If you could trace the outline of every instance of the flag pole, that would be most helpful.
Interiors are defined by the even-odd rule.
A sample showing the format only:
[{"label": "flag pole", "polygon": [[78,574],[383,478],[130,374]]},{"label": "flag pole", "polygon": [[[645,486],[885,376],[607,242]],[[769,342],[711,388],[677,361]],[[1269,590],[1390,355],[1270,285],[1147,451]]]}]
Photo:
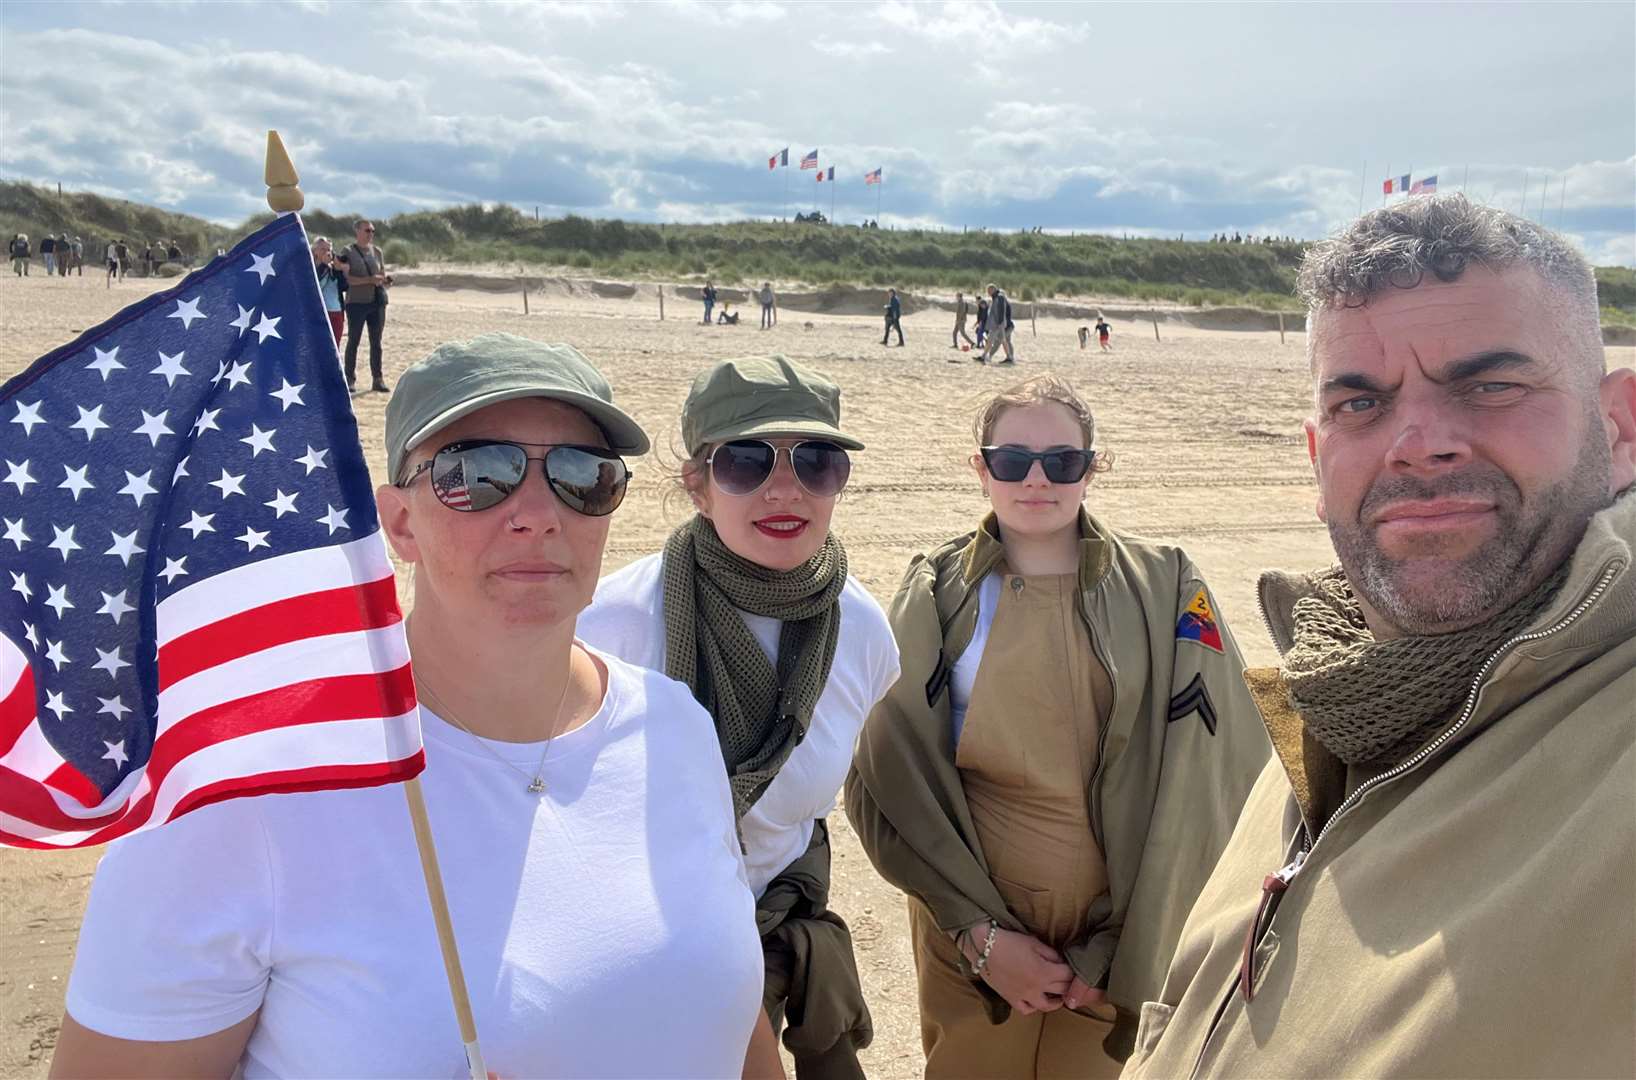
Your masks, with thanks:
[{"label": "flag pole", "polygon": [[1565,209],[1565,198],[1567,175],[1564,174],[1559,202],[1559,214],[1556,229],[1561,230],[1563,226],[1563,220]]},{"label": "flag pole", "polygon": [[[1384,183],[1382,189],[1383,193],[1381,206],[1385,205],[1389,196],[1385,184]],[[1386,173],[1389,180],[1391,177],[1391,168],[1389,163],[1386,168]]]},{"label": "flag pole", "polygon": [[[487,1080],[487,1071],[478,1043],[475,1024],[464,978],[419,777],[415,776],[402,784],[408,806],[457,1020],[472,1080]],[[269,208],[280,213],[294,213],[304,207],[304,196],[299,187],[299,177],[276,130],[268,130],[264,172]]]}]

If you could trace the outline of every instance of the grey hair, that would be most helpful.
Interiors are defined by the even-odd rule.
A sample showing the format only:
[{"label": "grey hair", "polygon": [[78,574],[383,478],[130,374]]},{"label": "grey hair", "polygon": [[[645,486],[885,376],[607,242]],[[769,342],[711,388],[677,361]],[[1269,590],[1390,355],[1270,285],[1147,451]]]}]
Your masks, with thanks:
[{"label": "grey hair", "polygon": [[1413,197],[1363,215],[1336,235],[1310,248],[1302,261],[1296,290],[1309,309],[1365,307],[1369,298],[1390,288],[1413,289],[1429,274],[1442,283],[1456,281],[1473,262],[1497,273],[1522,264],[1574,302],[1568,317],[1587,345],[1594,342],[1601,365],[1598,297],[1594,273],[1587,260],[1558,233],[1498,208],[1476,204],[1460,193]]}]

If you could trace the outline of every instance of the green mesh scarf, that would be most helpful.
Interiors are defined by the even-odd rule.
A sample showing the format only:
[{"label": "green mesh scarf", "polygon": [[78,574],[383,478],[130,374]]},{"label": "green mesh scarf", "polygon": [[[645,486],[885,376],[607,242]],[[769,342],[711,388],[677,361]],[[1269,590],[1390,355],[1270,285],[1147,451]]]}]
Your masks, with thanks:
[{"label": "green mesh scarf", "polygon": [[[708,519],[698,514],[671,534],[663,550],[663,601],[666,635],[666,674],[687,684],[695,697],[713,716],[729,776],[737,817],[741,817],[759,797],[804,736],[829,673],[837,645],[840,617],[838,601],[848,575],[845,551],[832,533],[815,556],[791,571],[772,570],[738,556],[727,548]],[[776,669],[738,612],[779,619],[781,626]]]}]

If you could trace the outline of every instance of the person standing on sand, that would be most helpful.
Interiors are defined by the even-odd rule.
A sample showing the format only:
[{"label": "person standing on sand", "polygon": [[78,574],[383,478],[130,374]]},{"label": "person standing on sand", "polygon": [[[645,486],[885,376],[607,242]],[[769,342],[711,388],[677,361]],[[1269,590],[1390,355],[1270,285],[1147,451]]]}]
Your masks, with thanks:
[{"label": "person standing on sand", "polygon": [[1454,195],[1426,195],[1369,212],[1305,254],[1296,283],[1306,307],[1312,414],[1303,426],[1318,500],[1339,564],[1308,573],[1266,572],[1257,593],[1280,663],[1244,672],[1276,750],[1184,928],[1161,994],[1146,1002],[1127,1077],[1633,1077],[1636,1069],[1636,529],[1636,371],[1607,367],[1594,271],[1568,239],[1522,217]]},{"label": "person standing on sand", "polygon": [[717,300],[717,291],[708,278],[701,292],[703,304],[703,324],[708,325],[712,324],[712,312]]},{"label": "person standing on sand", "polygon": [[761,329],[769,329],[776,325],[777,318],[775,294],[769,282],[764,282],[759,294],[759,298],[761,305]]},{"label": "person standing on sand", "polygon": [[1111,351],[1110,338],[1111,326],[1099,312],[1095,328],[1098,336],[1100,351]]},{"label": "person standing on sand", "polygon": [[903,674],[866,721],[846,787],[846,811],[862,846],[881,876],[907,894],[928,1080],[1098,1080],[1117,1076],[1135,1033],[1138,1011],[1161,984],[1177,935],[1270,751],[1241,674],[1243,659],[1202,577],[1185,550],[1119,533],[1083,506],[1092,477],[1109,466],[1088,407],[1065,380],[1045,374],[993,396],[978,411],[971,465],[992,509],[976,529],[913,561],[889,609]]},{"label": "person standing on sand", "polygon": [[130,251],[125,241],[122,237],[117,243],[116,250],[118,274],[118,280],[122,282],[128,270],[130,259]]},{"label": "person standing on sand", "polygon": [[119,271],[119,259],[117,241],[111,240],[105,245],[104,254],[104,261],[107,274],[106,282],[111,285]]},{"label": "person standing on sand", "polygon": [[8,252],[12,260],[15,276],[28,276],[31,262],[31,248],[29,240],[26,234],[17,233],[9,245]]},{"label": "person standing on sand", "polygon": [[899,337],[898,344],[901,348],[904,344],[903,332],[901,325],[901,302],[894,287],[889,292],[888,301],[884,307],[885,317],[885,330],[881,344],[886,347],[891,333],[895,328]]},{"label": "person standing on sand", "polygon": [[749,883],[756,896],[765,967],[764,1009],[794,1056],[797,1080],[863,1080],[856,1053],[871,1041],[872,1025],[858,979],[850,932],[840,916],[828,910],[831,849],[827,824],[865,716],[898,677],[897,650],[884,612],[859,581],[848,574],[846,552],[829,524],[861,443],[840,428],[840,389],[816,372],[776,355],[718,362],[696,377],[681,412],[686,460],[677,481],[699,512],[673,532],[662,549],[604,578],[577,628],[586,643],[685,683],[715,720],[720,755],[734,790]]},{"label": "person standing on sand", "polygon": [[67,277],[71,266],[72,252],[71,243],[67,234],[62,232],[57,239],[57,264],[59,277]]},{"label": "person standing on sand", "polygon": [[46,275],[51,276],[55,274],[56,241],[53,235],[47,232],[40,242],[39,249],[44,263]]},{"label": "person standing on sand", "polygon": [[972,346],[976,344],[966,332],[966,326],[968,315],[968,304],[962,292],[957,292],[956,301],[956,321],[951,341],[951,348],[959,348],[959,340],[964,337],[967,343]]},{"label": "person standing on sand", "polygon": [[989,306],[986,296],[979,294],[976,311],[976,339],[973,347],[981,349],[984,343],[987,330],[987,325]]},{"label": "person standing on sand", "polygon": [[331,243],[326,237],[318,236],[313,243],[313,251],[315,270],[336,345],[340,346],[344,327],[344,301],[346,280],[345,265],[338,262],[333,252]]},{"label": "person standing on sand", "polygon": [[71,250],[73,261],[73,267],[77,275],[83,278],[83,260],[84,246],[82,240],[79,236],[74,236],[71,242]]},{"label": "person standing on sand", "polygon": [[375,227],[368,219],[355,222],[355,242],[337,257],[345,267],[347,291],[345,308],[348,326],[348,334],[344,360],[344,370],[349,392],[356,392],[356,364],[359,342],[366,328],[369,336],[369,361],[372,379],[371,391],[383,393],[389,392],[383,373],[382,339],[389,289],[393,279],[387,271],[383,253],[374,243]]},{"label": "person standing on sand", "polygon": [[1003,345],[1005,359],[999,365],[1015,364],[1015,358],[1011,341],[1014,327],[1009,299],[995,284],[989,283],[986,288],[989,298],[987,317],[987,343],[982,354],[978,359],[980,363],[987,363]]}]

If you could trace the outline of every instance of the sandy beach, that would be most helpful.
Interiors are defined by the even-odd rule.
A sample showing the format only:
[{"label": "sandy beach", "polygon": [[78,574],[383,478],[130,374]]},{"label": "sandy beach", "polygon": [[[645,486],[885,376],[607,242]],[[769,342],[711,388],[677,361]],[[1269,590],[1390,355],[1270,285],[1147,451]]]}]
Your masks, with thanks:
[{"label": "sandy beach", "polygon": [[[1103,447],[1116,453],[1115,468],[1092,485],[1090,506],[1116,528],[1185,545],[1212,584],[1224,618],[1252,664],[1275,658],[1253,598],[1256,573],[1267,567],[1308,568],[1332,561],[1327,535],[1314,515],[1314,495],[1300,423],[1311,401],[1301,334],[1262,331],[1220,331],[1165,324],[1156,343],[1152,324],[1113,318],[1113,353],[1078,348],[1075,320],[1040,318],[1037,338],[1025,322],[1016,328],[1017,368],[983,368],[949,346],[952,316],[934,308],[905,316],[906,348],[881,348],[878,317],[788,311],[774,331],[757,331],[751,306],[738,327],[699,325],[699,305],[668,295],[663,323],[650,285],[625,299],[588,290],[544,290],[531,296],[525,317],[520,293],[405,285],[394,291],[385,331],[388,379],[440,342],[495,329],[578,346],[608,375],[620,403],[645,425],[661,450],[636,462],[631,494],[613,521],[605,572],[657,549],[683,511],[666,498],[680,406],[691,377],[706,363],[723,357],[778,352],[819,369],[842,386],[846,425],[866,442],[835,518],[855,574],[884,605],[911,557],[973,527],[985,506],[969,467],[972,415],[981,396],[1035,372],[1052,371],[1070,378],[1094,404]],[[45,1075],[96,852],[0,852],[0,1077]],[[830,819],[835,845],[833,905],[851,924],[877,1037],[862,1059],[871,1078],[917,1077],[921,1061],[913,976],[903,898],[875,875],[838,810]],[[80,278],[0,277],[0,377],[6,377],[150,291],[175,282],[130,279],[106,290],[101,272]],[[381,425],[387,396],[366,394],[354,399],[372,471],[382,471]],[[1636,348],[1608,348],[1609,367],[1632,366]],[[407,606],[413,601],[400,570],[400,591]]]}]

